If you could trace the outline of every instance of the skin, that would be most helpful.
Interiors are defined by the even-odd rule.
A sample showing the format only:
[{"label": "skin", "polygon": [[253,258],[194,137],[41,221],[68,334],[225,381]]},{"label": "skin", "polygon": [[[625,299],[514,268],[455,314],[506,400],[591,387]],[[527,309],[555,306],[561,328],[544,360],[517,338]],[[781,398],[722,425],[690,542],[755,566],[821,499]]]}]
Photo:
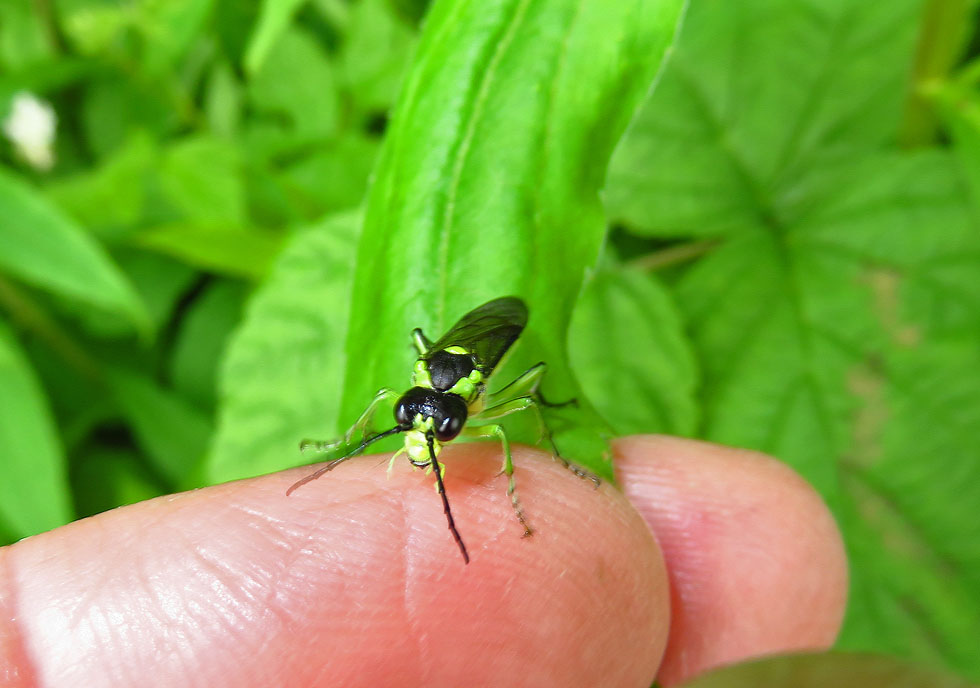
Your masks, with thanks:
[{"label": "skin", "polygon": [[647,688],[655,675],[668,687],[718,665],[768,653],[826,648],[839,630],[847,585],[844,553],[836,526],[817,494],[787,467],[759,454],[684,440],[646,436],[623,439],[615,446],[622,493],[608,484],[597,490],[538,451],[515,446],[516,475],[534,536],[522,540],[499,473],[500,447],[490,442],[446,447],[446,490],[473,561],[466,567],[452,539],[430,477],[399,461],[387,480],[382,456],[356,458],[286,498],[285,488],[311,470],[307,467],[144,502],[77,522],[0,550],[0,686],[249,686],[561,685]]}]

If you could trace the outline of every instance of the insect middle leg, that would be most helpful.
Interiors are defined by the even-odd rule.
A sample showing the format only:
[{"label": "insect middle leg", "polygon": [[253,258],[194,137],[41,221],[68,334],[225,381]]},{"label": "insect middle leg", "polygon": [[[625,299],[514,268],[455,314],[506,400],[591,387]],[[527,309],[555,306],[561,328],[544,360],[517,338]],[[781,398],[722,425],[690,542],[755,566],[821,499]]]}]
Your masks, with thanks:
[{"label": "insect middle leg", "polygon": [[516,481],[514,475],[514,469],[509,442],[504,428],[498,424],[490,424],[482,426],[466,426],[461,434],[471,438],[500,438],[504,457],[503,460],[502,471],[508,478],[508,486],[507,493],[510,498],[513,509],[518,520],[524,529],[523,537],[531,536],[533,532],[528,523],[516,489]]},{"label": "insect middle leg", "polygon": [[540,406],[559,407],[577,403],[575,399],[560,403],[547,402],[542,396],[538,388],[546,370],[546,364],[542,362],[532,367],[512,382],[497,392],[487,395],[486,406],[479,416],[479,420],[489,420],[527,409],[532,407],[538,420],[542,437],[547,438],[552,450],[553,457],[580,478],[590,480],[597,488],[601,481],[596,475],[566,460],[560,453],[554,440],[553,435],[545,420]]}]

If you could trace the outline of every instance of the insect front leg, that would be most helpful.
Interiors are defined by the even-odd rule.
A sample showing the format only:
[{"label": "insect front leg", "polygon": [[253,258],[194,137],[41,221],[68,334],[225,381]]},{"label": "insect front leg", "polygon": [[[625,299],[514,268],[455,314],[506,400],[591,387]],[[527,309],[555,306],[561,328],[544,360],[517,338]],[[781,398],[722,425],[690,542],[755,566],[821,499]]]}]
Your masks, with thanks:
[{"label": "insect front leg", "polygon": [[466,426],[461,434],[473,438],[499,438],[502,444],[503,458],[502,472],[508,477],[508,486],[507,493],[511,500],[513,509],[518,520],[524,529],[523,537],[531,536],[533,532],[528,523],[516,489],[516,481],[514,475],[514,469],[509,442],[504,428],[499,423],[482,426]]},{"label": "insect front leg", "polygon": [[300,451],[311,450],[316,453],[331,452],[343,446],[349,445],[358,433],[366,434],[370,426],[374,416],[379,406],[386,401],[399,397],[399,392],[389,388],[382,388],[376,394],[372,401],[353,425],[347,431],[342,439],[331,441],[321,441],[306,439],[300,442]]}]

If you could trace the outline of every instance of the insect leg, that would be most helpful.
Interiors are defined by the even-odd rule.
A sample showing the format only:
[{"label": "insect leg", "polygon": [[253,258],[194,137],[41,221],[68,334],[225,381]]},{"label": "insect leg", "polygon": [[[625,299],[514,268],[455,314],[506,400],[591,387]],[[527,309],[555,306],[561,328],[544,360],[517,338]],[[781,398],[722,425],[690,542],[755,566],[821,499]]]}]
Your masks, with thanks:
[{"label": "insect leg", "polygon": [[570,462],[561,455],[555,442],[552,433],[545,420],[537,399],[532,395],[509,400],[487,408],[471,420],[475,423],[481,423],[489,420],[493,420],[530,408],[534,410],[538,419],[541,435],[548,440],[552,450],[553,457],[580,478],[590,480],[597,488],[602,481],[596,475]]},{"label": "insect leg", "polygon": [[366,433],[380,404],[387,400],[399,397],[399,392],[389,388],[382,388],[376,394],[368,406],[355,423],[348,429],[343,438],[333,441],[320,441],[305,439],[300,443],[300,451],[312,450],[316,453],[329,452],[351,443],[357,432]]},{"label": "insect leg", "polygon": [[433,342],[426,337],[420,328],[415,328],[412,333],[413,342],[420,356],[423,356],[428,353],[431,349]]},{"label": "insect leg", "polygon": [[316,479],[336,466],[345,461],[358,455],[367,447],[375,442],[390,436],[409,430],[412,426],[405,426],[397,425],[395,427],[367,438],[356,447],[343,456],[333,460],[314,472],[301,479],[288,488],[286,494],[288,496],[294,491],[303,485]]},{"label": "insect leg", "polygon": [[514,475],[514,469],[509,442],[503,427],[497,424],[482,426],[467,426],[462,433],[469,437],[478,438],[491,438],[495,437],[500,439],[504,456],[502,468],[502,472],[508,477],[508,486],[507,493],[510,498],[515,515],[525,531],[522,537],[529,537],[533,532],[528,523],[516,489],[516,481]]},{"label": "insect leg", "polygon": [[442,468],[437,459],[434,446],[434,433],[429,431],[426,435],[431,465],[433,466],[436,479],[437,490],[441,497],[444,508],[444,512],[447,518],[449,528],[460,550],[466,564],[469,564],[469,556],[464,543],[457,529],[453,518],[443,482],[442,475]]}]

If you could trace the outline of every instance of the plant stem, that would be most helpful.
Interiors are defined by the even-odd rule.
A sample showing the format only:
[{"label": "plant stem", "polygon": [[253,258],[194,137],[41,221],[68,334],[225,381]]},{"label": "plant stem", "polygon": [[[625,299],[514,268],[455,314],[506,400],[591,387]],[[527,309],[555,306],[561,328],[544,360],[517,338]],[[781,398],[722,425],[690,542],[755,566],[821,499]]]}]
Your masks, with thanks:
[{"label": "plant stem", "polygon": [[645,271],[655,271],[694,259],[708,252],[721,242],[717,239],[708,239],[672,246],[640,257],[630,262],[629,267]]},{"label": "plant stem", "polygon": [[959,58],[969,36],[972,2],[968,0],[927,0],[923,12],[918,43],[905,99],[903,119],[900,126],[899,137],[901,144],[907,148],[929,145],[937,139],[938,121],[929,97],[946,79],[950,71]]},{"label": "plant stem", "polygon": [[27,293],[0,275],[0,306],[10,314],[12,320],[25,330],[33,333],[44,342],[70,366],[83,376],[97,382],[101,382],[103,376],[99,364],[80,347],[72,339]]}]

